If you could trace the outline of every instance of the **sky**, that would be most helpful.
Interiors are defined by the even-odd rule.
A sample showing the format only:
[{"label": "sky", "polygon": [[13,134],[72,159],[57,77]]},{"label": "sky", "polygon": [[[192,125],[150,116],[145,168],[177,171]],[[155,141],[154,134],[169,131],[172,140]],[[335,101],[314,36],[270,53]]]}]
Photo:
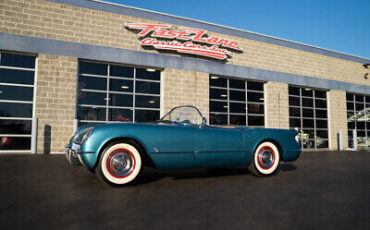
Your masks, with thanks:
[{"label": "sky", "polygon": [[104,1],[116,3],[140,8],[189,18],[236,28],[288,40],[302,43],[352,55],[368,58],[370,59],[370,0],[238,0],[180,0],[104,0]]}]

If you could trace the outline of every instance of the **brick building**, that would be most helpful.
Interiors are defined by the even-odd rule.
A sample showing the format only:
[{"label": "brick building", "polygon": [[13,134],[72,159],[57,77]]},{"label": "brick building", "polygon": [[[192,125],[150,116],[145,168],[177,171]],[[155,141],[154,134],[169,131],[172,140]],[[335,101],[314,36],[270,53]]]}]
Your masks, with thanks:
[{"label": "brick building", "polygon": [[[130,7],[89,0],[0,0],[0,152],[31,152],[31,148],[37,146],[37,153],[62,152],[77,125],[93,122],[97,123],[114,122],[144,122],[156,120],[174,106],[188,104],[197,106],[211,125],[235,125],[272,128],[299,129],[302,149],[338,149],[338,143],[343,143],[342,149],[350,147],[368,147],[370,143],[370,124],[369,119],[370,97],[370,81],[367,77],[369,59],[354,56],[232,28]],[[37,137],[33,142],[31,133],[37,131]],[[38,119],[37,128],[34,121]]]}]

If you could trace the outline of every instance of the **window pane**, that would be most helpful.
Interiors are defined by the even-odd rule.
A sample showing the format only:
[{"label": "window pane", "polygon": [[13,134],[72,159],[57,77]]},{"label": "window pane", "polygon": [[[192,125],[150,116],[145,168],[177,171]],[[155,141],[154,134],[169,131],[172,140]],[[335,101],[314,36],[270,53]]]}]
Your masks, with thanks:
[{"label": "window pane", "polygon": [[302,96],[311,97],[313,97],[313,90],[309,88],[302,88]]},{"label": "window pane", "polygon": [[245,103],[230,103],[230,112],[235,113],[246,113],[246,111],[245,107],[246,107]]},{"label": "window pane", "polygon": [[0,134],[31,134],[32,122],[33,121],[27,120],[1,120],[0,118]]},{"label": "window pane", "polygon": [[355,100],[356,102],[360,102],[363,103],[364,101],[364,96],[360,95],[355,95]]},{"label": "window pane", "polygon": [[136,68],[136,78],[139,79],[145,79],[156,80],[160,80],[160,72],[159,70],[151,71],[147,71],[152,69],[146,69]]},{"label": "window pane", "polygon": [[246,91],[237,91],[231,90],[229,91],[230,95],[230,100],[238,101],[242,101],[244,102],[246,101],[245,92]]},{"label": "window pane", "polygon": [[327,128],[327,120],[316,120],[316,128]]},{"label": "window pane", "polygon": [[300,108],[290,107],[289,110],[289,116],[298,117],[300,117]]},{"label": "window pane", "polygon": [[110,91],[124,92],[128,92],[132,93],[133,91],[133,82],[132,80],[110,79]]},{"label": "window pane", "polygon": [[79,104],[83,104],[98,105],[106,105],[106,93],[87,92],[80,91],[79,92],[78,96],[79,102]]},{"label": "window pane", "polygon": [[156,96],[141,96],[137,95],[135,98],[135,103],[136,103],[135,107],[152,108],[160,108],[160,97]]},{"label": "window pane", "polygon": [[0,100],[14,100],[29,101],[33,101],[33,87],[24,87],[12,86],[8,86],[0,85]]},{"label": "window pane", "polygon": [[303,117],[308,117],[313,118],[314,117],[313,114],[313,109],[307,109],[303,108],[302,110],[303,114]]},{"label": "window pane", "polygon": [[317,138],[316,143],[316,148],[328,148],[328,140],[326,139]]},{"label": "window pane", "polygon": [[357,121],[356,124],[356,128],[359,129],[364,130],[365,128],[365,122],[361,122]]},{"label": "window pane", "polygon": [[215,76],[211,76],[210,79],[210,86],[225,87],[226,89],[227,85],[227,79]]},{"label": "window pane", "polygon": [[7,66],[17,67],[30,68],[35,68],[35,56],[31,56],[15,54],[5,53],[1,53],[0,56],[0,65]]},{"label": "window pane", "polygon": [[314,128],[314,120],[312,119],[303,119],[303,128]]},{"label": "window pane", "polygon": [[290,128],[301,128],[301,124],[300,119],[290,118],[292,119],[289,119],[290,124]]},{"label": "window pane", "polygon": [[115,65],[111,65],[110,68],[110,76],[120,77],[129,78],[133,78],[134,74],[134,68],[132,67],[119,66]]},{"label": "window pane", "polygon": [[77,115],[77,119],[82,120],[98,120],[102,121],[106,120],[106,110],[105,108],[95,107],[83,107],[79,106],[78,108]]},{"label": "window pane", "polygon": [[263,90],[264,83],[258,82],[254,82],[248,81],[247,84],[247,89],[250,90],[263,91],[264,89]]},{"label": "window pane", "polygon": [[246,116],[244,115],[230,115],[230,125],[236,125],[245,126],[246,124]]},{"label": "window pane", "polygon": [[109,105],[112,106],[130,107],[134,106],[133,105],[133,95],[121,94],[117,94],[111,93],[109,97],[110,97],[110,101]]},{"label": "window pane", "polygon": [[79,62],[79,73],[82,74],[88,74],[103,75],[107,75],[107,64],[103,64],[84,62]]},{"label": "window pane", "polygon": [[354,110],[354,104],[352,103],[347,103],[347,110]]},{"label": "window pane", "polygon": [[14,103],[8,103],[0,102],[0,117],[20,117],[31,118],[32,116],[32,104]]},{"label": "window pane", "polygon": [[245,81],[239,80],[229,79],[229,88],[244,89],[245,89]]},{"label": "window pane", "polygon": [[248,126],[264,126],[264,117],[262,116],[248,116]]},{"label": "window pane", "polygon": [[111,108],[113,109],[109,109],[109,116],[108,120],[111,121],[117,121],[128,122],[132,122],[133,119],[132,118],[133,111],[130,109],[121,109]]},{"label": "window pane", "polygon": [[210,111],[213,112],[227,112],[227,102],[220,102],[214,101],[210,101]]},{"label": "window pane", "polygon": [[364,104],[360,103],[362,104],[358,103],[356,103],[356,112],[358,112],[364,109]]},{"label": "window pane", "polygon": [[300,106],[300,98],[298,97],[289,96],[289,105],[298,106]]},{"label": "window pane", "polygon": [[325,110],[316,110],[316,117],[319,118],[327,118],[327,111]]},{"label": "window pane", "polygon": [[250,114],[264,114],[264,105],[260,104],[248,104],[248,111],[246,111]]},{"label": "window pane", "polygon": [[23,84],[32,85],[34,84],[34,71],[15,70],[11,69],[0,69],[0,82],[5,83]]},{"label": "window pane", "polygon": [[105,78],[89,77],[80,75],[79,78],[79,83],[78,88],[81,89],[87,89],[102,90],[106,90],[107,88],[107,79]]},{"label": "window pane", "polygon": [[225,89],[226,90],[220,89],[216,89],[210,88],[210,98],[213,99],[227,100],[227,90]]},{"label": "window pane", "polygon": [[210,114],[210,124],[213,125],[226,125],[228,124],[227,119],[227,115],[223,115],[217,114],[219,115],[214,114]]},{"label": "window pane", "polygon": [[316,133],[317,137],[327,139],[328,137],[328,131],[326,130],[317,130]]},{"label": "window pane", "polygon": [[302,98],[302,106],[305,107],[313,107],[313,99]]},{"label": "window pane", "polygon": [[352,94],[348,94],[347,92],[346,96],[346,100],[349,101],[353,101],[354,97],[353,99],[354,95]]},{"label": "window pane", "polygon": [[327,108],[327,104],[326,100],[320,100],[316,99],[315,102],[315,107],[318,108]]},{"label": "window pane", "polygon": [[326,98],[326,91],[315,90],[315,97],[318,98]]},{"label": "window pane", "polygon": [[160,119],[159,116],[160,112],[159,111],[149,110],[141,110],[137,109],[136,111],[135,109],[135,122],[150,122],[155,121]]},{"label": "window pane", "polygon": [[154,94],[160,94],[160,84],[158,83],[152,82],[148,82],[136,81],[136,93]]},{"label": "window pane", "polygon": [[366,96],[366,103],[370,103],[370,96]]},{"label": "window pane", "polygon": [[0,150],[29,150],[31,147],[31,138],[29,137],[0,137]]},{"label": "window pane", "polygon": [[300,96],[300,88],[294,87],[289,86],[289,95],[293,95]]},{"label": "window pane", "polygon": [[263,97],[264,99],[264,97],[263,93],[249,92],[247,94],[247,101],[250,102],[262,102],[263,104],[264,100]]},{"label": "window pane", "polygon": [[347,123],[348,127],[348,129],[355,129],[355,122],[353,121],[354,122],[349,122]]}]

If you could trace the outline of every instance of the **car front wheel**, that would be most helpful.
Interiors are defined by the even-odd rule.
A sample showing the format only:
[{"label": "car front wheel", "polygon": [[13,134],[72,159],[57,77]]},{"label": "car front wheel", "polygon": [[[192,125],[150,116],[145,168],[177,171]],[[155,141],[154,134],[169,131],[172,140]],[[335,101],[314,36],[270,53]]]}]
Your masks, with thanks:
[{"label": "car front wheel", "polygon": [[139,175],[142,170],[142,159],[137,147],[135,143],[127,142],[122,143],[112,143],[106,147],[101,155],[99,163],[96,168],[96,172],[99,177],[109,184],[117,185],[121,185],[128,184],[136,179]]},{"label": "car front wheel", "polygon": [[271,142],[266,141],[260,144],[256,149],[254,153],[253,159],[250,165],[249,164],[249,169],[251,173],[257,176],[265,176],[274,174],[278,168],[280,159],[280,154],[278,149],[276,145]]}]

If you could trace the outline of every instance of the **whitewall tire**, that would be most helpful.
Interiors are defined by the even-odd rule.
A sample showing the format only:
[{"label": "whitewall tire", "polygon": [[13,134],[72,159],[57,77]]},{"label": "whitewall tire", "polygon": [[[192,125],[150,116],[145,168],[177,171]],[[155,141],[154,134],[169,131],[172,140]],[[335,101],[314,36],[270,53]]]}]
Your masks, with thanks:
[{"label": "whitewall tire", "polygon": [[99,163],[96,169],[97,174],[105,181],[110,184],[117,185],[122,185],[127,184],[134,181],[139,175],[142,170],[142,159],[137,146],[134,143],[129,142],[125,143],[113,143],[107,146],[101,155]]},{"label": "whitewall tire", "polygon": [[271,142],[265,141],[267,142],[262,142],[256,149],[254,153],[252,161],[249,167],[250,172],[257,176],[265,176],[274,174],[277,170],[279,165],[280,157],[280,153],[276,145]]}]

